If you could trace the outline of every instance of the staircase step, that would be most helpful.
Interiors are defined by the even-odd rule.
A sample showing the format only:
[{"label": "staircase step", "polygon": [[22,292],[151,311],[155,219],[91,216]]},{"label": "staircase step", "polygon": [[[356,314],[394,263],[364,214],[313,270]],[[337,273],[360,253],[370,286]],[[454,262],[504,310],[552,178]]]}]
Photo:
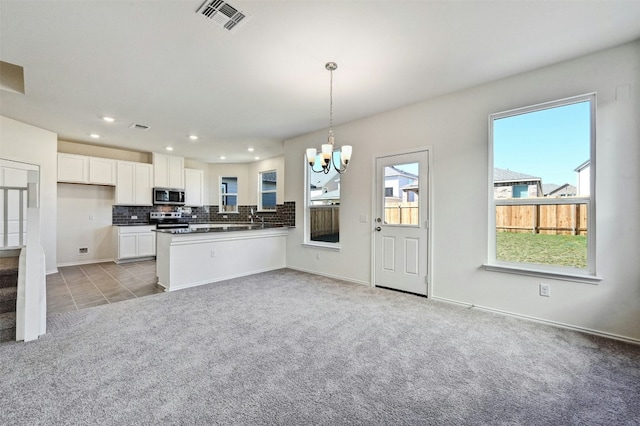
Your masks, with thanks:
[{"label": "staircase step", "polygon": [[11,312],[16,311],[17,287],[10,287],[6,288],[0,288],[0,313]]},{"label": "staircase step", "polygon": [[0,288],[4,288],[17,286],[18,273],[19,257],[0,257]]},{"label": "staircase step", "polygon": [[16,335],[16,316],[15,312],[7,312],[5,313],[0,313],[0,342],[15,341]]}]

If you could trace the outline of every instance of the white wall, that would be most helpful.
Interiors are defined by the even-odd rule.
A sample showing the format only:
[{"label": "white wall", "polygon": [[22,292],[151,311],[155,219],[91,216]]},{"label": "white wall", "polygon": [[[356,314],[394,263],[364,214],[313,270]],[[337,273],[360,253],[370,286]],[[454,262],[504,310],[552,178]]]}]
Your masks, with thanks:
[{"label": "white wall", "polygon": [[[349,171],[341,180],[341,252],[323,251],[303,246],[304,148],[311,146],[325,134],[325,130],[285,141],[286,186],[285,198],[296,202],[296,229],[291,231],[287,245],[287,262],[290,267],[331,275],[358,282],[370,283],[372,223],[359,223],[359,214],[370,214],[372,207],[373,158],[380,155],[422,146],[430,146],[433,163],[432,223],[433,255],[431,296],[563,324],[573,327],[640,341],[640,237],[640,178],[639,174],[640,154],[640,99],[638,95],[640,72],[640,41],[615,48],[361,120],[334,128],[337,145],[352,144],[354,151]],[[597,274],[604,279],[596,285],[485,271],[481,266],[487,261],[488,231],[488,141],[488,114],[596,91],[597,95],[597,219]],[[551,284],[551,298],[540,297],[537,292],[540,281]],[[630,98],[616,100],[617,87],[630,85]],[[451,191],[452,186],[465,192]]]},{"label": "white wall", "polygon": [[[59,237],[57,243],[57,260],[59,266],[107,261],[114,259],[114,251],[112,217],[112,206],[115,201],[115,187],[92,185],[68,184],[58,183],[58,212],[57,233]],[[79,247],[85,247],[89,249],[87,254],[79,254]]]},{"label": "white wall", "polygon": [[0,157],[12,160],[25,162],[39,165],[41,173],[40,179],[41,223],[41,240],[46,259],[46,270],[48,274],[57,271],[56,244],[57,200],[57,135],[52,132],[29,125],[0,115]]}]

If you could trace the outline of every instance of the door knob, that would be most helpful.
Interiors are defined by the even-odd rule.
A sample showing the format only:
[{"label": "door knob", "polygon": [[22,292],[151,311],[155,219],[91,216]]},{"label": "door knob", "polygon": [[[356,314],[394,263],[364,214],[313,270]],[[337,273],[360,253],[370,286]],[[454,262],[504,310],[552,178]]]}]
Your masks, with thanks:
[{"label": "door knob", "polygon": [[381,227],[379,226],[374,229],[379,232],[381,231]]}]

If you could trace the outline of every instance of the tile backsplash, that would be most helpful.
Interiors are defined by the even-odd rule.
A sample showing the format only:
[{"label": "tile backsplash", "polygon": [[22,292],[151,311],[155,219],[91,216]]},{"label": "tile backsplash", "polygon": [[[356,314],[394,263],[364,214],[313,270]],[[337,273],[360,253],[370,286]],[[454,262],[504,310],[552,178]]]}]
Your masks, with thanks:
[{"label": "tile backsplash", "polygon": [[[149,213],[160,211],[168,212],[182,209],[184,217],[190,222],[196,223],[209,222],[249,222],[251,209],[254,211],[253,221],[261,221],[263,218],[265,223],[281,223],[288,226],[295,226],[295,202],[287,202],[276,206],[276,211],[273,212],[257,211],[257,205],[242,205],[238,206],[238,213],[219,213],[218,206],[214,205],[199,207],[154,206],[122,206],[118,205],[112,207],[112,225],[148,224],[149,220]],[[135,215],[136,219],[132,219]]]}]

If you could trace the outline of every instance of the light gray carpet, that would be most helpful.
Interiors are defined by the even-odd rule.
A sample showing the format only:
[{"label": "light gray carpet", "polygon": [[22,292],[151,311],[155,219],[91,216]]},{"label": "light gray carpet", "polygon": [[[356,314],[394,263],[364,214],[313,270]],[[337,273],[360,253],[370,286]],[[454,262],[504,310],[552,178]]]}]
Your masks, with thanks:
[{"label": "light gray carpet", "polygon": [[23,425],[97,424],[138,425],[173,424],[448,424],[604,425],[640,423],[640,347],[417,297],[287,270],[281,270],[170,293],[166,293],[49,317],[49,333],[35,343],[0,343],[0,424]]}]

